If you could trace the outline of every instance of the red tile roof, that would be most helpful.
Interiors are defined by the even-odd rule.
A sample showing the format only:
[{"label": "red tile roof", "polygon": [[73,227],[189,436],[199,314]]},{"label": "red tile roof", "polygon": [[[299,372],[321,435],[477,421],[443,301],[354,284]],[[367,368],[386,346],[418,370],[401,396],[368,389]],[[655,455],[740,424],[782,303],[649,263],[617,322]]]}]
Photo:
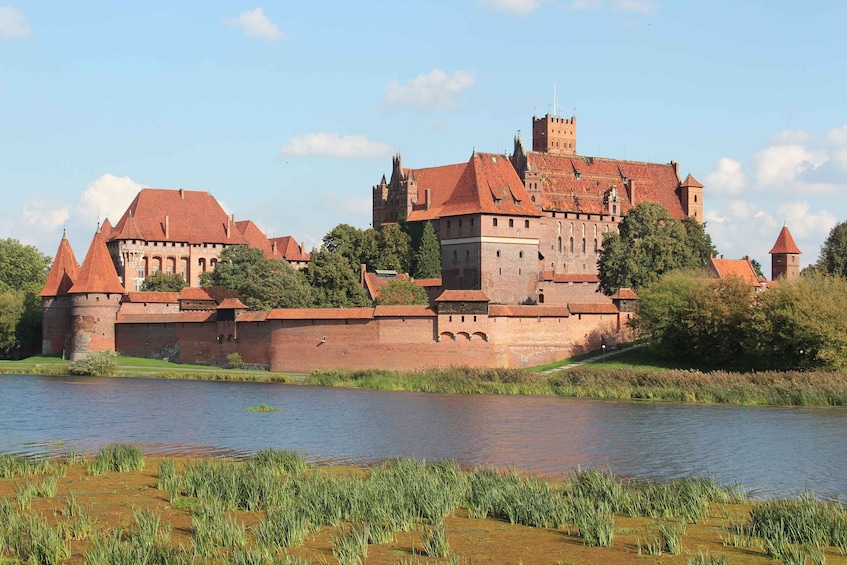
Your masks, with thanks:
[{"label": "red tile roof", "polygon": [[703,185],[698,181],[689,173],[680,185],[680,187],[691,188],[703,188]]},{"label": "red tile roof", "polygon": [[[463,171],[452,188],[441,185],[437,200],[433,194],[429,209],[425,209],[425,194],[419,181],[417,203],[408,217],[408,221],[422,221],[443,217],[482,213],[520,216],[541,217],[541,212],[532,202],[524,186],[510,162],[505,156],[485,153],[475,153],[464,167]],[[414,177],[417,181],[418,173],[413,170]],[[450,173],[456,173],[455,169],[450,168]]]},{"label": "red tile roof", "polygon": [[565,306],[520,305],[491,305],[489,308],[489,317],[556,317],[561,318],[570,316],[570,310]]},{"label": "red tile roof", "polygon": [[759,280],[749,260],[745,259],[736,259],[710,258],[710,264],[713,270],[721,280],[731,277],[737,277],[744,280],[753,286],[759,286]]},{"label": "red tile roof", "polygon": [[434,300],[437,302],[489,302],[489,299],[485,293],[481,290],[445,290]]},{"label": "red tile roof", "polygon": [[93,238],[85,258],[72,287],[68,290],[68,294],[97,293],[118,293],[123,294],[125,291],[119,279],[106,244],[105,238],[98,228]]},{"label": "red tile roof", "polygon": [[115,323],[122,324],[136,324],[145,323],[150,324],[173,323],[199,323],[212,322],[216,320],[216,313],[207,311],[191,311],[187,312],[180,312],[160,314],[119,314]]},{"label": "red tile roof", "polygon": [[64,233],[54,259],[44,287],[39,296],[48,297],[52,297],[66,295],[78,275],[79,267],[71,247]]},{"label": "red tile roof", "polygon": [[237,323],[256,322],[261,322],[266,320],[269,314],[269,311],[246,311],[239,314],[237,318]]},{"label": "red tile roof", "polygon": [[285,237],[274,238],[270,239],[271,248],[273,257],[280,257],[290,262],[310,262],[310,253],[304,251],[303,246],[296,241],[292,236],[283,236]]},{"label": "red tile roof", "polygon": [[247,307],[240,299],[236,298],[226,298],[218,304],[217,309],[247,309]]},{"label": "red tile roof", "polygon": [[150,241],[164,241],[185,242],[190,244],[221,243],[229,245],[247,243],[246,239],[239,231],[214,197],[207,192],[182,190],[173,190],[145,188],[140,191],[109,235],[109,241],[135,239]]},{"label": "red tile roof", "polygon": [[272,258],[271,243],[265,235],[252,220],[235,221],[235,226],[242,235],[248,246],[262,250],[268,258]]},{"label": "red tile roof", "polygon": [[443,285],[442,278],[424,278],[422,279],[414,279],[415,283],[425,288],[434,287],[439,287]]},{"label": "red tile roof", "polygon": [[268,320],[282,320],[287,319],[298,320],[321,319],[369,319],[373,318],[373,308],[293,308],[289,309],[277,309],[271,310],[267,317]]},{"label": "red tile roof", "polygon": [[364,275],[364,285],[372,300],[375,300],[381,297],[381,288],[385,285],[394,280],[409,280],[409,276],[406,274],[400,274],[387,278],[378,276],[377,273],[367,272]]},{"label": "red tile roof", "polygon": [[568,303],[568,308],[571,314],[617,314],[619,311],[617,307],[613,304],[581,303]]},{"label": "red tile roof", "polygon": [[554,275],[553,282],[560,283],[599,283],[599,278],[597,274],[593,274],[583,273],[585,274],[576,273],[568,274],[564,273]]},{"label": "red tile roof", "polygon": [[234,291],[223,287],[185,287],[179,292],[179,300],[214,300],[217,304],[227,298],[238,298],[238,294]]},{"label": "red tile roof", "polygon": [[769,254],[800,254],[802,253],[796,244],[787,226],[783,226],[773,247],[769,252]]},{"label": "red tile roof", "polygon": [[435,317],[436,313],[428,306],[422,305],[379,305],[374,310],[374,317]]},{"label": "red tile roof", "polygon": [[614,300],[616,299],[625,300],[637,300],[638,298],[637,294],[633,290],[629,288],[621,288],[614,294],[610,298]]},{"label": "red tile roof", "polygon": [[129,292],[123,297],[122,302],[141,303],[178,303],[179,297],[179,292]]},{"label": "red tile roof", "polygon": [[[559,155],[537,152],[527,152],[527,165],[529,172],[540,174],[539,187],[542,193],[542,208],[548,211],[576,212],[597,214],[608,213],[604,199],[610,188],[615,187],[618,197],[618,214],[623,215],[635,204],[645,201],[657,202],[668,209],[672,216],[680,220],[686,215],[677,194],[680,182],[673,164],[661,164],[588,157]],[[635,197],[633,203],[626,184],[633,180]]]}]

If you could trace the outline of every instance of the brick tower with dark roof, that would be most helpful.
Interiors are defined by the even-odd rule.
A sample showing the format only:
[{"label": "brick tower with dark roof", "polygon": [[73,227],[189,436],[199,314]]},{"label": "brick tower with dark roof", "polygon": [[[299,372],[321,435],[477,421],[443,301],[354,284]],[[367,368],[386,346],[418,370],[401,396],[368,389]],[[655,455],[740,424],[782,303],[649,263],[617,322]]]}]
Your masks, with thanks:
[{"label": "brick tower with dark roof", "polygon": [[75,359],[89,352],[115,350],[115,323],[124,288],[119,279],[106,244],[106,239],[99,226],[72,287],[67,291],[71,298],[71,334],[70,359]]},{"label": "brick tower with dark roof", "polygon": [[79,266],[64,232],[61,241],[49,273],[46,284],[40,294],[42,301],[42,353],[46,355],[60,353],[64,354],[69,349],[70,343],[71,297],[67,294],[78,276]]},{"label": "brick tower with dark roof", "polygon": [[784,226],[780,232],[776,241],[773,247],[769,252],[772,257],[772,280],[776,280],[780,278],[792,279],[798,277],[800,272],[799,261],[800,250],[796,244],[787,226]]}]

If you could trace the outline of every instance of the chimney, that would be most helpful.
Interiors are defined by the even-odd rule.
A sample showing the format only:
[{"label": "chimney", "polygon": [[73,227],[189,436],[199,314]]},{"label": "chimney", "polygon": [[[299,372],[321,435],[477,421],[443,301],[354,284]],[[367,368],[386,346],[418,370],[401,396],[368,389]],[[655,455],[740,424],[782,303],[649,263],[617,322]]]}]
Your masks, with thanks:
[{"label": "chimney", "polygon": [[360,264],[360,284],[365,287],[366,268],[366,264]]},{"label": "chimney", "polygon": [[231,238],[231,233],[232,221],[231,217],[227,217],[227,222],[225,228],[225,234],[227,239]]},{"label": "chimney", "polygon": [[679,165],[676,161],[671,161],[670,163],[677,178],[678,182],[682,182],[679,176]]},{"label": "chimney", "polygon": [[165,230],[165,240],[170,239],[169,228],[169,216],[165,216],[165,222],[164,226]]},{"label": "chimney", "polygon": [[632,207],[636,206],[636,194],[635,179],[630,178],[628,181],[628,189],[630,201]]},{"label": "chimney", "polygon": [[272,254],[275,256],[277,253],[277,242],[276,240],[272,240]]},{"label": "chimney", "polygon": [[180,198],[181,200],[185,200],[185,196],[184,189],[182,188],[179,189]]},{"label": "chimney", "polygon": [[426,190],[425,188],[425,200],[424,202],[425,210],[429,210],[431,205],[431,189],[427,188]]}]

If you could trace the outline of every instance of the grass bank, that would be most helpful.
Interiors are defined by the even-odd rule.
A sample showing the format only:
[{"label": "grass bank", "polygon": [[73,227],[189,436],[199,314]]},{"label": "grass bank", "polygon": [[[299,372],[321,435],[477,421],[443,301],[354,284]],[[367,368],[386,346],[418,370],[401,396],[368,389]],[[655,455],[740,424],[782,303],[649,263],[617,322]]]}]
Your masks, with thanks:
[{"label": "grass bank", "polygon": [[[201,380],[239,382],[274,382],[281,383],[301,380],[301,376],[290,373],[275,373],[262,370],[240,369],[230,369],[212,366],[174,363],[156,359],[118,356],[114,377],[138,377],[183,380]],[[57,376],[69,376],[69,362],[55,356],[34,356],[23,360],[9,361],[0,359],[0,374],[23,374]]]},{"label": "grass bank", "polygon": [[34,461],[0,453],[0,562],[113,564],[118,563],[294,564],[329,563],[417,564],[570,563],[701,563],[765,564],[777,559],[793,563],[847,563],[847,516],[839,503],[820,502],[808,495],[786,500],[750,502],[738,488],[724,487],[709,479],[687,478],[664,482],[628,482],[606,472],[579,469],[559,481],[547,481],[510,471],[484,468],[464,470],[449,461],[427,462],[404,458],[365,468],[314,467],[293,451],[266,450],[243,462],[214,459],[145,457],[136,446],[108,446],[95,456],[74,455],[66,460]]},{"label": "grass bank", "polygon": [[642,348],[622,353],[606,361],[541,372],[512,369],[478,369],[459,367],[405,373],[376,370],[325,370],[312,372],[303,381],[314,385],[352,387],[381,390],[400,390],[439,393],[544,395],[619,400],[656,401],[769,406],[847,406],[847,375],[827,372],[751,372],[707,371],[669,367]]}]

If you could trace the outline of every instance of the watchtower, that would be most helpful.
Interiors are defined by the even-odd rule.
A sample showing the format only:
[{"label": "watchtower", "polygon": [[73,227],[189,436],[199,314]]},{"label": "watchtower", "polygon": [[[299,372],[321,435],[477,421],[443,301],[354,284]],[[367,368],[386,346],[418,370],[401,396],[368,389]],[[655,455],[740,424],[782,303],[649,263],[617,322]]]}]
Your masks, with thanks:
[{"label": "watchtower", "polygon": [[532,124],[532,139],[533,151],[562,155],[576,155],[576,146],[577,126],[575,116],[564,118],[548,114],[540,118],[533,117]]},{"label": "watchtower", "polygon": [[800,272],[799,263],[799,256],[801,253],[786,225],[781,231],[773,247],[769,252],[772,257],[772,280],[776,280],[783,277],[789,279],[798,277]]}]

